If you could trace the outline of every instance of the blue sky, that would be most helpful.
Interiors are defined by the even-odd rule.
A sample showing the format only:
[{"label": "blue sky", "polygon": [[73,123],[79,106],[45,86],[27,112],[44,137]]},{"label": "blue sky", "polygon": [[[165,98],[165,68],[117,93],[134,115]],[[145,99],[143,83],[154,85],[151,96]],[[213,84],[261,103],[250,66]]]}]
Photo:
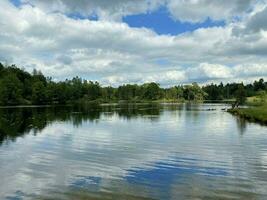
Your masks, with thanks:
[{"label": "blue sky", "polygon": [[224,26],[225,24],[224,20],[214,21],[209,18],[208,18],[203,22],[194,23],[190,22],[182,22],[171,17],[166,7],[162,7],[157,10],[153,12],[148,12],[143,14],[131,15],[123,17],[123,22],[127,23],[130,27],[135,27],[139,28],[144,27],[152,30],[159,34],[164,34],[175,35],[180,34],[186,32],[191,32],[195,30],[200,28],[204,28],[220,26]]},{"label": "blue sky", "polygon": [[17,7],[21,6],[21,4],[22,4],[20,0],[8,0]]}]

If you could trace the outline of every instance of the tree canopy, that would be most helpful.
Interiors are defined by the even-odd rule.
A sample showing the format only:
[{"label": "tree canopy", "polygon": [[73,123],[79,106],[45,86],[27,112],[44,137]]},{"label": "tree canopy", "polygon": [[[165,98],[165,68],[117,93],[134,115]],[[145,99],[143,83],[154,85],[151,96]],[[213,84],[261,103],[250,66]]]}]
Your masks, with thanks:
[{"label": "tree canopy", "polygon": [[233,83],[224,85],[222,82],[220,85],[212,84],[201,87],[196,83],[184,85],[178,85],[167,88],[162,88],[159,84],[154,82],[141,84],[142,85],[132,84],[128,84],[117,87],[103,87],[97,82],[85,80],[79,77],[75,77],[71,80],[67,79],[64,81],[54,82],[51,77],[45,77],[41,71],[33,70],[32,74],[13,65],[9,66],[5,66],[0,63],[0,105],[25,105],[64,104],[76,101],[114,102],[123,100],[126,101],[152,101],[165,99],[166,100],[193,101],[212,100],[237,99],[241,105],[244,101],[245,97],[259,94],[263,91],[267,91],[267,83],[262,79],[251,84],[245,85],[242,83]]}]

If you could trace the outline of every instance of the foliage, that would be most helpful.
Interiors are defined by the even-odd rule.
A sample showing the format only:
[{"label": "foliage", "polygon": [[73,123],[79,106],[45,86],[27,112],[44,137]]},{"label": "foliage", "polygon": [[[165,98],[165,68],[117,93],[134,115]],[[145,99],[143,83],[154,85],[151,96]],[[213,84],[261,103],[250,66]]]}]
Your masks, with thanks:
[{"label": "foliage", "polygon": [[207,94],[199,87],[197,83],[193,83],[192,85],[186,85],[185,87],[184,94],[187,100],[202,101]]},{"label": "foliage", "polygon": [[267,105],[266,103],[259,106],[258,106],[246,108],[232,109],[231,109],[227,111],[233,114],[237,115],[242,118],[244,118],[250,121],[264,123],[262,124],[267,124]]},{"label": "foliage", "polygon": [[235,98],[238,105],[243,105],[245,103],[246,99],[246,93],[243,83],[241,84],[239,84],[237,89],[235,93]]},{"label": "foliage", "polygon": [[55,82],[49,77],[45,77],[40,71],[34,70],[31,74],[23,70],[18,68],[14,65],[9,66],[5,66],[0,63],[0,105],[9,105],[32,104],[38,105],[53,104],[66,104],[80,101],[87,102],[116,102],[121,100],[138,102],[141,101],[156,101],[160,100],[171,101],[193,101],[214,100],[218,100],[234,98],[241,104],[244,103],[246,96],[253,96],[257,94],[264,94],[267,89],[267,83],[262,79],[251,84],[245,85],[237,83],[233,83],[224,85],[222,83],[218,85],[213,84],[200,87],[196,82],[188,85],[178,85],[167,88],[161,88],[159,84],[154,82],[150,83],[146,83],[141,85],[133,84],[122,85],[117,88],[109,86],[107,87],[103,87],[97,82],[90,81],[81,79],[80,77],[75,77],[70,80]]},{"label": "foliage", "polygon": [[[265,83],[263,79],[258,80],[260,81],[256,81],[252,84],[249,84],[245,85],[242,83],[230,83],[225,84],[225,85],[222,83],[218,84],[220,85],[214,84],[207,85],[201,88],[207,93],[206,100],[217,100],[230,99],[234,99],[238,100],[237,98],[242,96],[249,97],[257,96],[259,93],[267,91],[267,83],[266,81]],[[239,99],[239,101],[241,100],[242,104],[244,101],[244,99]]]},{"label": "foliage", "polygon": [[2,104],[9,105],[13,105],[20,104],[22,101],[22,84],[19,80],[16,75],[12,74],[9,74],[5,76],[0,80],[0,100]]}]

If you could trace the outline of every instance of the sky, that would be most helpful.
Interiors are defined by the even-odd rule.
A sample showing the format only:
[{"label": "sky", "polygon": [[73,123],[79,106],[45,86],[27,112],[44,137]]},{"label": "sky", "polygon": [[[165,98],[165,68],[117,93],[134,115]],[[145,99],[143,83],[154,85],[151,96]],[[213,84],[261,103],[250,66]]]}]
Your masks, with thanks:
[{"label": "sky", "polygon": [[103,85],[117,86],[122,84],[133,83],[157,82],[166,87],[174,85],[196,82],[202,84],[241,81],[248,83],[260,78],[267,78],[267,0],[234,0],[228,1],[214,0],[79,0],[0,0],[0,62],[7,64],[15,64],[30,72],[34,69],[41,70],[45,76],[50,76],[56,81],[64,80],[76,76],[89,80],[98,81]]}]

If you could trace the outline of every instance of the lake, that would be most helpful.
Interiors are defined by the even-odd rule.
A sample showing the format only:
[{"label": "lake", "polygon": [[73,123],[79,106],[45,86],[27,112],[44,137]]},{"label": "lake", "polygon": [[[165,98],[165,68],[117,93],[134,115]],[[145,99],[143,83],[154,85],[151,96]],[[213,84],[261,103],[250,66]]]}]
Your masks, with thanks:
[{"label": "lake", "polygon": [[221,104],[177,104],[173,105],[161,104],[128,104],[120,105],[57,107],[0,108],[0,199],[16,200],[25,199],[124,199],[260,199],[266,199],[267,193],[267,127],[244,121],[223,111],[228,106]]}]

